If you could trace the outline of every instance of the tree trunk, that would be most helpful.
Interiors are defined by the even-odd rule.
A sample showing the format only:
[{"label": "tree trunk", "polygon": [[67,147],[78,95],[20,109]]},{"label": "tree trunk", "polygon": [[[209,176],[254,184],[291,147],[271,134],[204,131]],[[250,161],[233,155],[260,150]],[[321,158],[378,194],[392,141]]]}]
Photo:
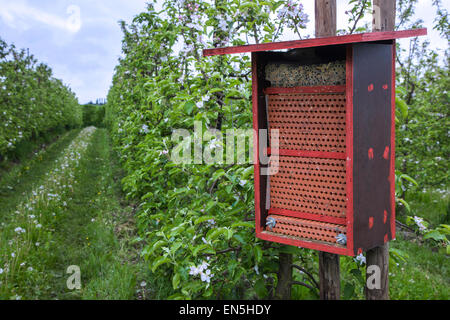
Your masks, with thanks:
[{"label": "tree trunk", "polygon": [[318,37],[336,36],[336,0],[315,0],[315,36]]},{"label": "tree trunk", "polygon": [[292,274],[292,267],[293,261],[292,254],[283,253],[279,253],[279,269],[277,275],[278,280],[276,289],[275,294],[275,299],[282,300],[287,300],[291,299]]},{"label": "tree trunk", "polygon": [[366,267],[367,265],[366,274],[366,285],[364,289],[367,300],[389,300],[389,285],[388,281],[389,265],[389,246],[387,242],[385,245],[374,248],[366,252]]},{"label": "tree trunk", "polygon": [[373,15],[372,28],[372,32],[385,31],[393,31],[395,28],[396,1],[392,0],[373,0]]},{"label": "tree trunk", "polygon": [[340,300],[340,257],[339,255],[323,252],[319,252],[319,274],[320,280],[319,284],[320,290],[320,300]]},{"label": "tree trunk", "polygon": [[[339,263],[340,259],[339,255],[323,252],[319,252],[319,271],[320,281],[319,285],[320,289],[320,298],[324,300],[336,300],[340,299],[340,270]],[[318,39],[320,37],[335,36],[336,34],[336,0],[315,0],[315,35]]]},{"label": "tree trunk", "polygon": [[[367,300],[389,300],[389,281],[388,277],[389,271],[389,247],[387,242],[385,245],[367,251],[366,256],[366,279],[365,294]],[[389,0],[373,0],[373,22],[372,31],[393,31],[395,27],[395,16],[396,12],[395,5],[395,1]],[[373,286],[375,284],[379,285],[379,288]]]}]

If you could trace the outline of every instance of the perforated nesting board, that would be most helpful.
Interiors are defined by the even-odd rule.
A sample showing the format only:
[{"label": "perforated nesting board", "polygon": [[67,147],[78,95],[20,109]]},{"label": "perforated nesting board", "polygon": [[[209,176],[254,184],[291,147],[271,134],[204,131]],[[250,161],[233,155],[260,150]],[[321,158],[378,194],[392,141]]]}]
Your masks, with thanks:
[{"label": "perforated nesting board", "polygon": [[345,218],[346,214],[346,197],[345,160],[296,157],[286,156],[279,156],[279,168],[277,173],[270,176],[270,200],[271,208],[285,209],[294,211],[328,216]]},{"label": "perforated nesting board", "polygon": [[276,223],[274,227],[266,227],[266,231],[272,232],[278,234],[300,238],[308,240],[312,240],[324,242],[337,246],[342,246],[336,243],[336,237],[340,234],[346,235],[346,229],[344,226],[328,223],[314,221],[296,218],[286,217],[278,215],[270,215],[269,217],[274,219]]},{"label": "perforated nesting board", "polygon": [[266,80],[271,81],[271,86],[280,87],[308,86],[331,85],[345,85],[346,71],[345,61],[336,61],[324,64],[302,65],[294,64],[272,63],[267,64],[265,70]]},{"label": "perforated nesting board", "polygon": [[333,152],[345,152],[345,94],[276,94],[268,95],[268,103],[269,125],[269,129],[279,129],[280,139],[279,149],[282,149]]}]

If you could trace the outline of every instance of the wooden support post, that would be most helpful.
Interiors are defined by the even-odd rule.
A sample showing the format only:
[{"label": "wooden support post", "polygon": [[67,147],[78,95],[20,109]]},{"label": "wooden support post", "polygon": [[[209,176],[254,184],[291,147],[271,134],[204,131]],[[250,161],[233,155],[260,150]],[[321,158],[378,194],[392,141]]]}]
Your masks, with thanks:
[{"label": "wooden support post", "polygon": [[[371,249],[366,254],[366,279],[370,280],[372,276],[380,279],[373,279],[378,282],[380,288],[375,288],[369,289],[366,282],[365,293],[367,300],[389,300],[389,283],[388,279],[389,269],[389,246],[387,242],[385,245]],[[395,27],[395,18],[396,10],[395,1],[391,0],[373,0],[373,21],[372,30],[373,32],[380,31],[393,31]],[[376,266],[379,268],[373,269],[368,267]]]},{"label": "wooden support post", "polygon": [[395,27],[396,1],[390,0],[373,0],[373,13],[372,28],[372,32],[387,31],[394,31]]},{"label": "wooden support post", "polygon": [[[366,285],[364,289],[366,298],[368,300],[389,300],[389,285],[388,281],[389,265],[389,245],[387,242],[385,245],[374,248],[366,252],[366,267],[367,265],[366,274]],[[368,266],[376,266],[379,268],[373,269]],[[368,287],[369,281],[371,286],[375,286],[370,289]],[[379,285],[378,289],[375,285]]]},{"label": "wooden support post", "polygon": [[337,20],[336,15],[336,0],[315,0],[315,36],[319,37],[336,36],[336,24]]},{"label": "wooden support post", "polygon": [[340,300],[340,255],[323,252],[319,252],[319,274],[320,300]]},{"label": "wooden support post", "polygon": [[[336,300],[340,299],[340,266],[339,268],[340,259],[339,255],[323,252],[319,252],[319,256],[320,298],[323,300]],[[315,0],[315,37],[319,37],[336,36],[336,0]]]},{"label": "wooden support post", "polygon": [[275,299],[283,300],[287,300],[291,299],[292,275],[292,269],[293,259],[292,254],[284,253],[279,253],[279,269],[277,275],[278,281],[275,293]]}]

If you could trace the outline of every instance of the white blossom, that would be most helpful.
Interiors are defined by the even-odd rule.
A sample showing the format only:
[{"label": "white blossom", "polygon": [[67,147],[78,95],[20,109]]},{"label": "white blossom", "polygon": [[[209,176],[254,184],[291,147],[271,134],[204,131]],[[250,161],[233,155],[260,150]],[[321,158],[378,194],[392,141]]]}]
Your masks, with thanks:
[{"label": "white blossom", "polygon": [[355,259],[355,261],[360,263],[360,265],[365,264],[366,264],[366,258],[361,252]]}]

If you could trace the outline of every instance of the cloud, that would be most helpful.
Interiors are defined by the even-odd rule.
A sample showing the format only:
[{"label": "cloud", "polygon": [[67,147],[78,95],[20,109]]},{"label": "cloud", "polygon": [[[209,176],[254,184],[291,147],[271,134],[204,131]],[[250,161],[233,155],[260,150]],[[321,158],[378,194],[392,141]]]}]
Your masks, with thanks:
[{"label": "cloud", "polygon": [[26,3],[28,2],[20,1],[16,1],[0,0],[0,18],[10,27],[16,29],[29,30],[31,22],[35,22],[66,31],[70,33],[75,33],[79,31],[81,27],[81,18],[80,9],[78,6],[72,5],[68,6],[66,10],[67,17],[61,17],[57,15],[51,14],[31,6]]}]

